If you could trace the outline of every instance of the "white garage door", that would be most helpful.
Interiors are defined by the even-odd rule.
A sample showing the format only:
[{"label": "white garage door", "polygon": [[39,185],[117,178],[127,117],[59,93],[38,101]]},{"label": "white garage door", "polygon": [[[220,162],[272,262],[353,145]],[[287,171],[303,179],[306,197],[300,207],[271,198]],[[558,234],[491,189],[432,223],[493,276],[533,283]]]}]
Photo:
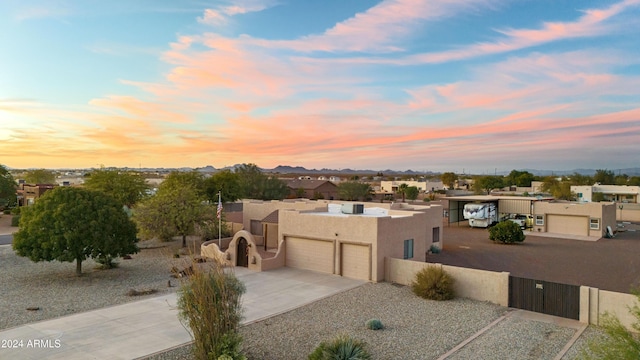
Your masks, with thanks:
[{"label": "white garage door", "polygon": [[287,237],[285,242],[286,250],[285,265],[288,267],[310,270],[332,274],[334,266],[334,246],[332,241],[325,241],[301,238],[293,237]]},{"label": "white garage door", "polygon": [[589,218],[582,216],[551,215],[547,215],[547,232],[552,233],[575,235],[582,235],[589,236]]},{"label": "white garage door", "polygon": [[370,280],[370,251],[369,246],[342,243],[341,246],[341,275],[345,277],[364,280]]}]

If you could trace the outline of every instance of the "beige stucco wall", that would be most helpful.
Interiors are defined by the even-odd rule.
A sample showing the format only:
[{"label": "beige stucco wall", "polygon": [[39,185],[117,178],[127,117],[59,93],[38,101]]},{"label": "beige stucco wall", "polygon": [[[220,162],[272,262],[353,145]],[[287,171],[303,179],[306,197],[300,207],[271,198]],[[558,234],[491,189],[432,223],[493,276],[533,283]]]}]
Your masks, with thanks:
[{"label": "beige stucco wall", "polygon": [[[633,323],[638,320],[630,313],[629,308],[636,304],[637,304],[637,299],[634,295],[595,289],[593,290],[597,292],[597,304],[592,305],[597,309],[597,313],[601,315],[608,313],[616,316],[625,327],[631,329]],[[598,325],[601,320],[600,317],[590,320],[590,323]]]},{"label": "beige stucco wall", "polygon": [[[589,236],[599,238],[604,236],[606,227],[609,226],[615,230],[616,226],[616,211],[615,204],[611,203],[588,203],[566,202],[553,202],[539,201],[534,203],[534,224],[533,231],[540,232],[547,232],[547,228],[548,222],[546,217],[550,215],[581,216],[587,218],[596,218],[600,219],[600,229],[588,229]],[[535,224],[535,215],[541,215],[545,216],[545,220],[544,225],[540,226]],[[580,234],[582,229],[575,229],[575,234]],[[588,220],[585,225],[589,226]]]},{"label": "beige stucco wall", "polygon": [[508,306],[508,297],[509,273],[505,272],[495,272],[429,263],[390,258],[386,258],[386,281],[406,285],[411,285],[416,273],[426,267],[431,266],[441,267],[454,278],[455,282],[454,288],[457,296],[483,301],[487,301],[504,306]]},{"label": "beige stucco wall", "polygon": [[[622,203],[616,203],[616,220],[621,221],[640,222],[640,204]],[[622,209],[619,208],[622,207]]]}]

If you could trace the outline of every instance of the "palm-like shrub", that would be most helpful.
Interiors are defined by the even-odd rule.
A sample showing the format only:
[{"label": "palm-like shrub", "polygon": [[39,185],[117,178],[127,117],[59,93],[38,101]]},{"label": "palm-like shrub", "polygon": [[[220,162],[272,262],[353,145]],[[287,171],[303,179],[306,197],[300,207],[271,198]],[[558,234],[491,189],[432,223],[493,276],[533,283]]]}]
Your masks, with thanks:
[{"label": "palm-like shrub", "polygon": [[455,292],[453,287],[454,283],[454,279],[439,266],[428,266],[416,273],[415,278],[411,285],[412,290],[416,295],[426,299],[440,301],[453,299],[455,296]]},{"label": "palm-like shrub", "polygon": [[308,357],[309,360],[366,360],[370,359],[370,354],[366,351],[364,342],[350,337],[346,335],[341,335],[330,341],[324,341],[318,345],[314,351]]},{"label": "palm-like shrub", "polygon": [[525,236],[522,230],[519,225],[512,221],[503,221],[494,226],[489,229],[489,239],[495,242],[498,242],[506,244],[512,244],[518,242],[522,242],[525,240]]}]

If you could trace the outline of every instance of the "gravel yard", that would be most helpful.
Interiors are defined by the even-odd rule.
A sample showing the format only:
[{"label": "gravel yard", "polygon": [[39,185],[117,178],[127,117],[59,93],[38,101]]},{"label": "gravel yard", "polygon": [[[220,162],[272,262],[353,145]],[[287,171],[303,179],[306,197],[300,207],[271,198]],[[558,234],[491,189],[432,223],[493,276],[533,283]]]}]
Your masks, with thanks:
[{"label": "gravel yard", "polygon": [[[75,275],[75,263],[61,262],[33,262],[27,258],[17,256],[9,245],[0,246],[0,330],[38,321],[138,300],[148,296],[155,296],[178,290],[179,280],[171,276],[171,266],[184,268],[185,258],[172,258],[177,250],[178,242],[166,243],[142,242],[140,252],[132,255],[130,260],[117,259],[119,266],[113,269],[101,270],[96,268],[98,264],[90,259],[82,262],[83,275],[79,277]],[[131,296],[127,294],[131,290],[156,290],[155,295]],[[39,310],[27,310],[27,308],[39,308]],[[173,287],[167,287],[170,280]]]},{"label": "gravel yard", "polygon": [[[242,326],[244,353],[251,359],[305,359],[318,343],[339,334],[347,334],[366,342],[373,359],[437,359],[451,349],[500,317],[512,313],[509,309],[488,303],[462,299],[444,302],[426,301],[415,296],[408,287],[400,287],[386,283],[365,285],[330,297],[301,308],[255,323]],[[461,349],[450,355],[447,359],[554,359],[573,336],[577,330],[549,323],[523,319],[515,316],[508,316]],[[191,359],[189,345],[147,358],[150,360],[174,360]],[[379,318],[385,326],[384,330],[373,331],[365,328],[365,322],[372,318]],[[562,359],[575,359],[585,342],[579,341]],[[590,337],[597,336],[597,331],[588,329],[585,333]]]}]

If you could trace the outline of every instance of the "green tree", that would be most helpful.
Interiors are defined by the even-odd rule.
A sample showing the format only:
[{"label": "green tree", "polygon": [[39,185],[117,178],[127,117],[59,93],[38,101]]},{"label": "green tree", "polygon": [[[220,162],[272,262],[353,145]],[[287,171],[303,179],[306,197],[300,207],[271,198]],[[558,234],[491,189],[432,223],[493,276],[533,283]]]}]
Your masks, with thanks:
[{"label": "green tree", "polygon": [[122,171],[111,169],[106,169],[102,168],[97,170],[92,171],[85,181],[84,186],[89,189],[103,192],[117,200],[121,205],[125,205],[131,207],[144,198],[148,189],[145,179],[139,173]]},{"label": "green tree", "polygon": [[211,203],[218,203],[218,192],[221,191],[221,199],[223,203],[233,202],[243,197],[239,174],[232,172],[229,170],[225,170],[214,173],[211,177],[204,180],[204,185],[206,197]]},{"label": "green tree", "polygon": [[634,176],[630,178],[627,184],[627,185],[632,186],[640,186],[640,176]]},{"label": "green tree", "polygon": [[282,200],[289,194],[289,190],[286,184],[282,181],[275,177],[266,175],[254,164],[243,164],[234,170],[238,174],[240,181],[240,187],[244,198],[266,200]]},{"label": "green tree", "polygon": [[446,185],[449,190],[453,189],[455,185],[455,183],[458,178],[456,174],[452,172],[444,172],[440,177],[440,178],[444,185]]},{"label": "green tree", "polygon": [[6,167],[0,164],[0,208],[11,206],[15,205],[16,201],[16,196],[17,184],[13,177]]},{"label": "green tree", "polygon": [[174,171],[169,174],[160,185],[157,192],[168,191],[172,191],[177,188],[187,187],[195,191],[198,196],[204,197],[205,193],[205,182],[202,173],[195,171],[186,172]]},{"label": "green tree", "polygon": [[22,210],[19,230],[14,235],[13,248],[19,256],[29,257],[33,262],[54,260],[71,262],[76,261],[76,275],[82,274],[82,262],[88,258],[113,258],[137,252],[136,226],[122,209],[122,205],[103,193],[75,187],[59,187],[47,192],[33,205]]},{"label": "green tree", "polygon": [[599,184],[606,185],[614,185],[615,183],[615,177],[613,171],[604,169],[598,169],[593,177],[594,182],[601,183]]},{"label": "green tree", "polygon": [[525,236],[522,230],[518,224],[512,221],[507,220],[499,223],[489,229],[489,239],[495,242],[498,242],[506,244],[510,244],[518,242],[522,242],[525,240]]},{"label": "green tree", "polygon": [[143,235],[148,238],[153,237],[157,237],[164,241],[170,241],[172,237],[178,235],[182,237],[182,246],[186,248],[186,237],[194,233],[197,224],[201,224],[206,218],[207,213],[211,213],[215,212],[214,208],[205,204],[204,199],[194,188],[188,186],[176,187],[168,186],[162,183],[157,194],[140,203],[134,213],[134,219],[138,224]]},{"label": "green tree", "polygon": [[476,193],[483,193],[490,194],[492,190],[497,189],[504,187],[504,178],[499,176],[492,176],[480,176],[475,179],[474,184],[474,188]]},{"label": "green tree", "polygon": [[615,184],[616,185],[627,185],[629,180],[629,176],[625,174],[615,176],[614,182]]},{"label": "green tree", "polygon": [[541,188],[542,191],[551,194],[555,198],[561,200],[575,200],[575,194],[571,192],[571,184],[567,180],[561,181],[556,178],[552,176],[547,176],[543,181]]},{"label": "green tree", "polygon": [[415,186],[409,186],[405,191],[406,197],[410,200],[416,200],[419,194],[419,189]]},{"label": "green tree", "polygon": [[576,172],[570,176],[569,179],[571,185],[579,186],[582,185],[592,185],[594,181],[592,177],[580,174]]},{"label": "green tree", "polygon": [[512,170],[506,178],[506,185],[514,185],[520,187],[530,187],[532,182],[537,178],[532,174],[527,171],[522,171]]},{"label": "green tree", "polygon": [[340,199],[350,201],[356,201],[362,199],[364,199],[371,194],[371,188],[369,184],[352,181],[346,181],[344,182],[340,182],[337,186],[338,194]]},{"label": "green tree", "polygon": [[[635,333],[626,328],[617,317],[609,313],[605,313],[601,323],[601,327],[604,331],[606,335],[603,339],[595,339],[588,342],[588,350],[586,349],[581,352],[581,358],[585,359],[604,360],[633,359],[638,359],[640,356],[640,338],[637,333],[640,333],[640,308],[637,302],[634,306],[629,308],[631,314],[635,317],[636,321],[632,325]],[[640,302],[640,289],[635,289],[631,291],[636,297],[638,302]]]},{"label": "green tree", "polygon": [[44,169],[36,169],[34,170],[30,170],[25,173],[24,178],[26,183],[33,184],[56,184],[55,178],[56,178],[54,172]]}]

